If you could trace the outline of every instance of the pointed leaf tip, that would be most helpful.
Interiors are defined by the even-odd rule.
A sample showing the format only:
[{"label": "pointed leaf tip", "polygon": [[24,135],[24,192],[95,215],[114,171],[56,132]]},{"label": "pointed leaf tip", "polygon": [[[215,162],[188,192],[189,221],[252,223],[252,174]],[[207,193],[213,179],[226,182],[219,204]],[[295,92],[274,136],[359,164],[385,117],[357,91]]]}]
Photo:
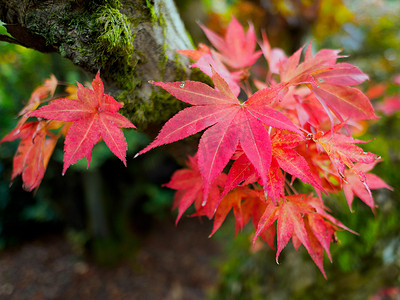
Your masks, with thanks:
[{"label": "pointed leaf tip", "polygon": [[139,152],[134,155],[134,159],[137,158],[140,154],[140,152]]}]

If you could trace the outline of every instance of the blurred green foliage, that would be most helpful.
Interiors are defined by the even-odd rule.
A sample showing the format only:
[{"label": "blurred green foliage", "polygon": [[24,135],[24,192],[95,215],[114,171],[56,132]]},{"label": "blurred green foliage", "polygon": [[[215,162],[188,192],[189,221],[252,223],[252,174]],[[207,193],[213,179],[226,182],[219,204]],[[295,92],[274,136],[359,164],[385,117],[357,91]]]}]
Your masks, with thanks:
[{"label": "blurred green foliage", "polygon": [[[400,67],[400,33],[398,29],[400,26],[400,20],[398,17],[400,13],[400,2],[391,0],[370,0],[366,1],[362,0],[343,1],[353,15],[352,21],[346,22],[335,32],[317,38],[319,48],[325,47],[343,49],[344,54],[350,56],[353,63],[358,66],[374,80],[383,82],[389,80],[394,74],[399,73]],[[316,27],[318,27],[317,21]]]}]

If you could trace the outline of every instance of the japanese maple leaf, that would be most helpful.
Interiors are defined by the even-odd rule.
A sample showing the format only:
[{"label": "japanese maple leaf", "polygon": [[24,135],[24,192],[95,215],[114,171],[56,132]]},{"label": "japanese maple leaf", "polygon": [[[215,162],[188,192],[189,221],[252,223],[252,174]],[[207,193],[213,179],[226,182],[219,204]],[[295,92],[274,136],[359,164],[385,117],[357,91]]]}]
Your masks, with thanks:
[{"label": "japanese maple leaf", "polygon": [[58,80],[56,78],[52,73],[50,77],[50,78],[45,80],[44,84],[38,87],[33,91],[29,100],[26,106],[23,108],[19,114],[19,116],[22,116],[36,109],[40,104],[42,100],[50,96],[51,97],[53,96],[55,91],[58,84]]},{"label": "japanese maple leaf", "polygon": [[323,189],[320,183],[319,178],[313,176],[311,172],[310,168],[305,158],[295,151],[294,148],[299,145],[299,143],[304,141],[304,138],[302,136],[293,134],[284,134],[281,130],[277,130],[277,132],[272,136],[271,141],[272,139],[273,158],[276,159],[280,167],[286,172],[298,178],[304,182],[312,185],[316,189],[321,191]]},{"label": "japanese maple leaf", "polygon": [[359,162],[369,164],[374,162],[377,158],[375,154],[368,152],[364,152],[363,149],[355,145],[357,143],[365,143],[365,141],[359,140],[349,136],[336,132],[343,124],[338,124],[333,130],[334,133],[328,130],[325,134],[322,132],[318,132],[313,136],[313,140],[322,147],[329,156],[332,162],[336,168],[339,175],[343,178],[345,178],[345,168],[346,166],[355,174],[359,177],[362,182],[366,182],[365,174],[354,165],[354,162]]},{"label": "japanese maple leaf", "polygon": [[[260,190],[254,190],[250,191],[247,187],[248,191],[248,195],[241,204],[243,226],[247,224],[251,218],[256,231],[259,222],[264,212],[268,206],[272,205],[270,200],[265,201],[264,193]],[[275,231],[275,227],[273,224],[269,227],[260,234],[260,236],[271,248],[271,249],[275,250],[275,244],[274,246],[276,232]],[[238,225],[236,225],[236,230],[238,230]]]},{"label": "japanese maple leaf", "polygon": [[257,230],[253,240],[253,245],[260,235],[277,221],[277,247],[276,260],[278,261],[278,256],[291,238],[296,250],[302,243],[323,274],[326,277],[323,267],[323,250],[325,250],[330,258],[329,246],[334,237],[335,232],[340,228],[351,231],[345,226],[333,217],[326,213],[325,208],[319,200],[309,195],[290,195],[283,199],[278,206],[267,205],[263,214],[259,221]]},{"label": "japanese maple leaf", "polygon": [[243,182],[243,185],[249,184],[257,181],[259,177],[254,167],[245,154],[241,150],[241,152],[233,163],[228,173],[223,193],[221,194],[221,198],[228,194],[232,189],[236,187]]},{"label": "japanese maple leaf", "polygon": [[[252,164],[248,159],[244,152],[232,165],[229,171],[223,193],[221,194],[221,198],[225,196],[230,191],[234,188],[238,186],[239,184],[244,185],[260,181],[261,185],[260,177]],[[271,198],[274,202],[282,196],[284,195],[284,189],[285,179],[281,170],[276,160],[272,157],[271,163],[266,177],[268,185],[264,186],[265,190],[267,196]]]},{"label": "japanese maple leaf", "polygon": [[370,101],[359,89],[347,86],[341,86],[325,83],[321,83],[316,87],[312,87],[311,90],[321,104],[322,104],[329,115],[328,108],[342,121],[345,118],[350,118],[355,120],[372,119],[377,119]]},{"label": "japanese maple leaf", "polygon": [[191,68],[195,67],[200,69],[203,73],[210,77],[212,77],[213,72],[212,69],[220,75],[227,83],[230,89],[237,98],[240,92],[240,88],[239,84],[240,80],[241,72],[230,72],[222,63],[219,59],[214,56],[210,54],[205,54],[195,63],[190,66]]},{"label": "japanese maple leaf", "polygon": [[384,182],[382,179],[375,175],[367,172],[373,169],[378,160],[374,162],[369,164],[362,164],[360,163],[356,164],[357,169],[365,174],[365,183],[361,182],[359,177],[355,174],[347,170],[345,172],[346,180],[343,184],[343,190],[350,209],[351,210],[353,200],[355,195],[357,196],[365,203],[374,211],[375,205],[371,194],[370,189],[386,188],[393,191],[393,188]]},{"label": "japanese maple leaf", "polygon": [[261,51],[254,52],[257,43],[253,25],[251,23],[246,34],[242,26],[234,16],[228,26],[224,38],[218,35],[206,27],[201,25],[201,27],[209,40],[219,52],[221,60],[227,65],[235,69],[239,69],[253,65],[261,54]]},{"label": "japanese maple leaf", "polygon": [[202,83],[190,81],[169,83],[155,82],[152,83],[163,88],[180,100],[196,106],[186,108],[178,113],[167,122],[153,142],[136,155],[142,154],[155,147],[182,139],[208,128],[202,136],[199,144],[198,157],[198,162],[204,185],[204,201],[206,201],[210,185],[222,171],[236,150],[239,142],[247,157],[257,171],[265,188],[267,184],[267,175],[271,159],[271,143],[266,125],[301,133],[297,127],[283,114],[267,106],[277,95],[279,88],[267,88],[259,91],[251,96],[246,102],[242,103],[234,96],[227,84],[215,71],[212,77],[216,89]]},{"label": "japanese maple leaf", "polygon": [[122,132],[119,128],[136,128],[129,120],[116,112],[123,106],[112,97],[104,93],[104,85],[98,72],[92,83],[93,90],[84,87],[78,82],[78,100],[64,98],[54,100],[49,104],[40,108],[28,115],[67,122],[73,122],[66,135],[64,147],[64,160],[63,175],[70,165],[75,163],[83,157],[87,158],[89,167],[91,156],[93,146],[102,138],[113,153],[126,165],[126,154],[127,146],[125,138]]},{"label": "japanese maple leaf", "polygon": [[365,94],[369,99],[373,99],[378,98],[384,95],[387,89],[387,84],[385,83],[381,83],[373,85],[372,86],[368,88]]},{"label": "japanese maple leaf", "polygon": [[20,132],[24,124],[29,118],[28,114],[33,111],[36,110],[43,100],[54,95],[55,90],[58,84],[58,81],[54,75],[51,75],[51,77],[45,80],[44,84],[36,88],[32,93],[30,98],[24,108],[19,112],[18,116],[21,117],[16,126],[7,136],[3,138],[0,142],[10,141],[14,140],[19,137]]},{"label": "japanese maple leaf", "polygon": [[[315,128],[320,128],[321,124],[328,120],[328,116],[324,108],[313,94],[306,88],[297,88],[293,93],[292,104],[297,116],[299,124],[304,128],[308,124]],[[286,104],[286,98],[285,101]]]},{"label": "japanese maple leaf", "polygon": [[282,49],[278,48],[272,48],[272,50],[266,34],[264,30],[262,33],[262,42],[260,45],[262,52],[268,63],[269,68],[269,72],[273,74],[279,74],[280,65],[285,61],[287,60],[287,57]]},{"label": "japanese maple leaf", "polygon": [[[302,199],[316,211],[306,215],[307,220],[313,234],[327,254],[330,260],[333,261],[329,250],[330,242],[336,240],[335,233],[339,228],[341,228],[354,234],[358,234],[347,227],[328,213],[327,214],[328,209],[324,206],[321,200],[309,194]],[[322,266],[322,259],[321,264]]]},{"label": "japanese maple leaf", "polygon": [[376,119],[373,108],[368,98],[359,90],[349,86],[359,84],[368,79],[368,76],[356,67],[348,63],[336,63],[337,59],[344,56],[338,56],[339,50],[323,49],[316,53],[314,57],[312,54],[311,45],[308,46],[303,63],[299,63],[301,53],[303,48],[301,48],[290,57],[281,65],[280,74],[282,83],[290,85],[307,84],[327,113],[333,125],[333,118],[331,111],[342,121],[344,118],[361,119]]},{"label": "japanese maple leaf", "polygon": [[24,190],[31,191],[38,188],[43,178],[48,163],[57,141],[58,137],[48,131],[47,121],[37,121],[35,122],[28,122],[21,125],[17,134],[11,133],[2,140],[5,141],[10,141],[18,138],[21,139],[13,160],[13,170],[11,180],[13,180],[20,174],[22,174],[23,186]]},{"label": "japanese maple leaf", "polygon": [[208,46],[202,43],[199,43],[197,49],[195,50],[178,50],[174,52],[176,52],[186,56],[187,57],[196,61],[197,61],[205,54],[211,54],[210,50]]},{"label": "japanese maple leaf", "polygon": [[[231,209],[233,210],[235,217],[235,229],[236,233],[240,230],[247,224],[250,219],[250,216],[255,213],[252,211],[243,211],[242,204],[243,201],[260,201],[259,196],[257,192],[246,187],[237,187],[226,195],[219,205],[215,213],[212,233],[209,235],[211,236],[218,230],[226,218]],[[246,207],[247,209],[250,207]]]},{"label": "japanese maple leaf", "polygon": [[291,195],[284,198],[278,206],[268,205],[265,211],[259,222],[258,227],[253,242],[255,242],[258,237],[262,232],[273,224],[277,219],[277,246],[276,261],[278,261],[279,254],[287,244],[294,233],[308,251],[310,246],[307,234],[304,226],[303,215],[313,211],[312,207],[303,200],[303,195]]},{"label": "japanese maple leaf", "polygon": [[177,224],[178,222],[185,211],[194,203],[198,210],[201,210],[208,218],[212,218],[216,211],[218,199],[220,198],[220,193],[219,186],[224,186],[226,176],[223,172],[217,178],[213,184],[211,185],[209,199],[206,206],[201,206],[203,190],[203,182],[197,163],[196,157],[189,157],[187,164],[188,168],[177,170],[172,176],[171,181],[164,185],[169,188],[177,190],[174,199],[174,203],[172,209],[178,208],[178,215],[176,221]]},{"label": "japanese maple leaf", "polygon": [[[307,48],[303,62],[300,63],[300,59],[304,46],[302,47],[286,60],[282,62],[279,73],[281,77],[281,81],[290,84],[298,84],[304,82],[317,83],[314,77],[318,78],[324,72],[332,71],[336,63],[337,59],[343,57],[338,55],[341,50],[325,49],[318,51],[313,57],[312,52],[311,43]],[[369,77],[364,78],[359,78],[364,80]]]},{"label": "japanese maple leaf", "polygon": [[399,111],[400,111],[400,97],[398,96],[393,96],[383,99],[385,100],[377,105],[377,109],[383,112],[384,114],[389,116]]},{"label": "japanese maple leaf", "polygon": [[[280,129],[271,137],[272,147],[272,160],[268,171],[266,193],[274,202],[284,195],[284,191],[285,179],[281,169],[290,174],[313,186],[319,191],[323,191],[319,178],[314,176],[305,158],[294,150],[297,145],[305,139],[301,135],[293,134],[284,134]],[[247,184],[256,181],[259,176],[254,176],[256,172],[253,166],[243,153],[232,165],[229,171],[224,191],[221,197],[227,194],[230,190],[239,185],[243,181]]]},{"label": "japanese maple leaf", "polygon": [[194,68],[198,68],[205,74],[210,77],[212,77],[212,68],[227,82],[231,90],[235,96],[238,96],[240,92],[240,88],[239,84],[242,73],[242,71],[230,72],[220,59],[220,56],[216,55],[216,51],[211,51],[207,46],[203,44],[199,44],[197,50],[177,50],[176,52],[186,56],[191,59],[197,61],[189,67]]}]

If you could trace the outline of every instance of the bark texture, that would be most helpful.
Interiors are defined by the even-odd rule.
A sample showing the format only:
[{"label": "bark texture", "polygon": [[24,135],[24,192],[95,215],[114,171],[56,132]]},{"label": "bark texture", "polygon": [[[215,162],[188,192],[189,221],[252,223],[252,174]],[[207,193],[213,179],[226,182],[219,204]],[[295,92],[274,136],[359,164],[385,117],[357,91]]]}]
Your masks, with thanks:
[{"label": "bark texture", "polygon": [[179,109],[181,104],[172,97],[148,84],[147,80],[157,80],[170,81],[187,79],[191,74],[187,67],[188,62],[173,50],[193,48],[191,42],[172,0],[97,0],[89,1],[67,0],[0,0],[0,19],[5,25],[12,37],[0,36],[0,40],[17,43],[42,52],[56,52],[93,75],[99,70],[106,85],[107,91],[119,100],[125,103],[124,114],[142,130],[164,121]]}]

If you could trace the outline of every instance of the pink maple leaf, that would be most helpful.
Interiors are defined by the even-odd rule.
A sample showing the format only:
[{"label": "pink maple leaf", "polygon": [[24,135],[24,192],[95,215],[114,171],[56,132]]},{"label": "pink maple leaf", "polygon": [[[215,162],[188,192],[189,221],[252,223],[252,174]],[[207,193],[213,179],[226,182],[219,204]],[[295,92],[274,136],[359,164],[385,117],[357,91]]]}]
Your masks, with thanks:
[{"label": "pink maple leaf", "polygon": [[126,154],[127,146],[125,138],[119,127],[130,128],[136,128],[130,121],[116,112],[123,106],[112,97],[104,93],[104,85],[98,72],[92,83],[92,90],[78,83],[78,100],[69,99],[65,98],[57,99],[35,111],[28,115],[54,120],[69,122],[73,122],[66,135],[64,147],[65,151],[63,173],[64,174],[69,166],[75,163],[82,158],[87,157],[89,167],[93,146],[102,138],[113,153],[126,165]]},{"label": "pink maple leaf", "polygon": [[227,65],[235,69],[241,69],[253,65],[261,54],[261,51],[254,52],[257,42],[254,27],[251,23],[246,34],[242,26],[235,17],[233,17],[227,28],[225,36],[221,37],[211,30],[206,27],[201,25],[201,27],[209,40],[218,51],[219,51],[221,60]]}]

